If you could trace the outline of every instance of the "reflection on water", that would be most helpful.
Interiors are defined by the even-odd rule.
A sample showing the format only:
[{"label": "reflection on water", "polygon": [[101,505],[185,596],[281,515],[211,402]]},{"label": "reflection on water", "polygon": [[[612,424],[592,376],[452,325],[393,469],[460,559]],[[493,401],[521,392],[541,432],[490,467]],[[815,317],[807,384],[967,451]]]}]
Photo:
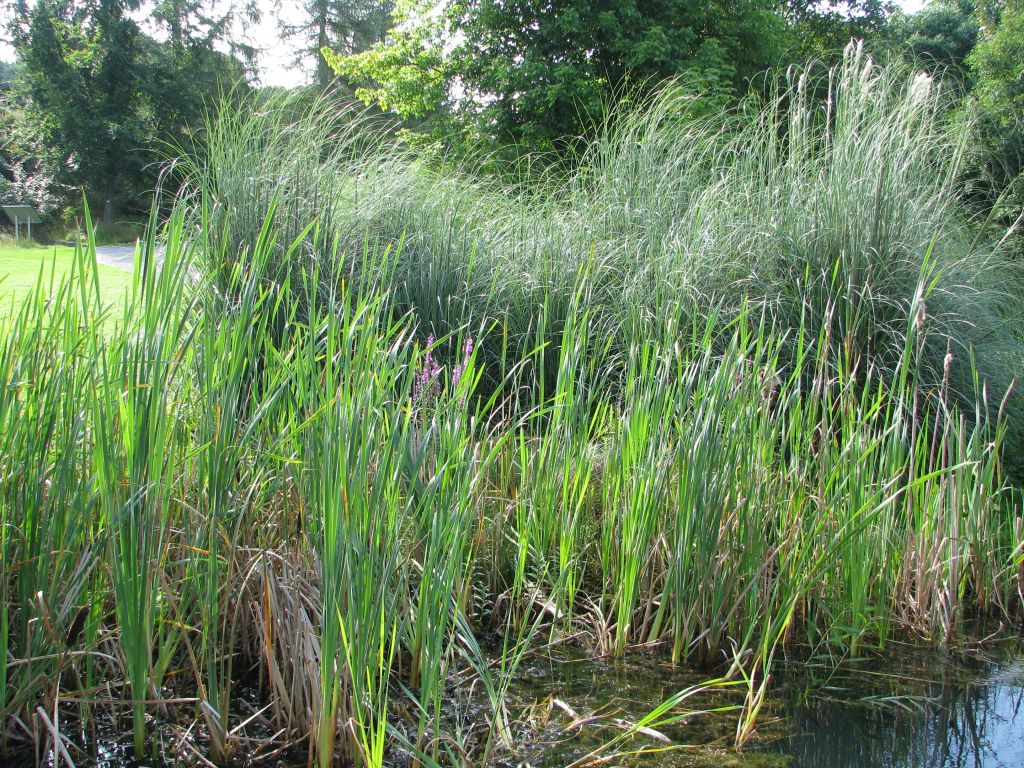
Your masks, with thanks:
[{"label": "reflection on water", "polygon": [[[739,754],[727,748],[735,731],[735,714],[701,717],[666,731],[677,743],[718,745],[714,751],[688,750],[636,760],[619,759],[613,764],[681,768],[716,766],[811,768],[1024,768],[1024,657],[1004,654],[1002,658],[950,657],[937,653],[902,649],[883,658],[848,666],[842,671],[815,680],[814,667],[795,662],[778,670],[782,675],[764,714],[759,743]],[[618,662],[535,663],[527,666],[519,693],[527,698],[558,697],[580,712],[602,712],[627,719],[640,717],[675,691],[701,680],[699,675],[669,667],[656,656],[645,656]],[[542,744],[517,756],[534,767],[567,765],[610,737],[613,730],[596,728],[589,732],[575,731],[573,741],[566,741],[565,717],[541,733]],[[720,691],[689,702],[695,707],[737,703],[738,697]]]},{"label": "reflection on water", "polygon": [[[639,757],[619,753],[605,765],[665,768],[1024,768],[1024,656],[1008,649],[998,656],[948,657],[938,653],[903,648],[873,661],[845,665],[840,672],[825,672],[804,658],[777,665],[775,684],[759,722],[759,741],[740,753],[731,748],[737,712],[695,716],[681,723],[658,728],[676,744],[692,747]],[[659,654],[640,654],[618,661],[604,659],[527,657],[512,689],[516,752],[496,755],[490,768],[565,768],[622,733],[622,724],[635,722],[678,691],[707,680],[708,674],[670,667]],[[130,746],[123,738],[101,738],[94,759],[78,762],[79,768],[134,768],[167,764],[158,760],[138,763],[130,759]],[[737,688],[702,693],[687,703],[694,708],[712,708],[740,704],[744,691]],[[482,725],[486,703],[473,697],[451,708],[464,730]],[[7,763],[0,759],[0,768],[29,765],[23,757]],[[655,742],[641,740],[622,746],[627,752]],[[400,757],[395,766],[408,765]]]},{"label": "reflection on water", "polygon": [[806,702],[788,705],[790,735],[775,748],[794,757],[793,768],[815,768],[822,766],[854,768],[1022,768],[1024,764],[1024,661],[1018,660],[973,668],[941,662],[926,670],[894,669],[889,676],[869,673],[848,673],[837,690],[809,697]]}]

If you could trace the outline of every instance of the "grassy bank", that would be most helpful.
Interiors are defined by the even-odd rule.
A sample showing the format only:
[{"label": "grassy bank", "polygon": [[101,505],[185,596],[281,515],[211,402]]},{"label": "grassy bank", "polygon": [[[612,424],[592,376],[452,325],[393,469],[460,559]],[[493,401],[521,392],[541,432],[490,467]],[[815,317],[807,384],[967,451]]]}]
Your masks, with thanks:
[{"label": "grassy bank", "polygon": [[[42,274],[44,284],[56,284],[68,276],[74,263],[74,248],[61,246],[20,245],[9,244],[0,246],[0,301],[6,313],[13,306],[17,306],[36,285]],[[101,296],[108,303],[121,301],[125,290],[130,281],[130,274],[101,264],[98,269]]]},{"label": "grassy bank", "polygon": [[[990,274],[1004,268],[998,245],[972,242],[950,191],[959,139],[940,133],[938,108],[921,84],[872,67],[855,53],[832,78],[834,123],[797,90],[720,126],[683,121],[673,93],[620,121],[570,174],[522,191],[438,173],[338,122],[297,122],[278,106],[220,118],[182,196],[159,234],[153,227],[119,321],[110,328],[91,254],[79,255],[72,280],[25,300],[0,349],[0,652],[0,719],[7,751],[35,745],[37,755],[79,755],[100,731],[124,733],[140,756],[159,749],[171,760],[275,759],[296,746],[311,763],[376,766],[408,759],[430,767],[514,761],[528,725],[508,693],[520,662],[551,642],[615,656],[645,644],[742,690],[735,741],[751,739],[779,648],[809,645],[818,658],[868,652],[899,636],[957,648],[965,619],[981,613],[1019,622],[1024,552],[1019,504],[1004,463],[1016,416],[1009,387],[1016,331],[1012,302]],[[699,692],[681,690],[646,725],[699,708]],[[161,269],[154,258],[156,240],[167,244]],[[783,114],[789,140],[773,145]]]}]

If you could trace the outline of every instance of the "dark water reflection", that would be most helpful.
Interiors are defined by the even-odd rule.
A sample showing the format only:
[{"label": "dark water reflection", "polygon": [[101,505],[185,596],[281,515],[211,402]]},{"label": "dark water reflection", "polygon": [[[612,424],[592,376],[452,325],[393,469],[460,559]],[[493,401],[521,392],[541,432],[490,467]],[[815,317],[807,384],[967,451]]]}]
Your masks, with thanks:
[{"label": "dark water reflection", "polygon": [[[801,660],[783,664],[770,702],[766,706],[757,742],[738,753],[731,748],[736,713],[698,717],[687,723],[662,730],[680,744],[714,745],[712,749],[688,749],[638,760],[622,757],[611,764],[684,768],[707,766],[814,768],[1024,768],[1024,658],[1016,651],[1005,651],[997,655],[955,657],[903,648],[876,659],[845,665],[841,671],[823,675]],[[603,661],[562,664],[536,662],[523,670],[521,695],[556,696],[578,711],[612,713],[624,719],[640,717],[674,692],[701,680],[701,676],[669,667],[656,656],[645,656],[616,663]],[[565,717],[555,719],[540,736],[544,744],[517,756],[535,768],[563,766],[584,755],[614,734],[614,729],[596,727],[576,731],[568,742]],[[720,691],[691,700],[694,707],[737,703],[741,697]]]},{"label": "dark water reflection", "polygon": [[846,673],[836,686],[786,706],[789,734],[774,749],[792,756],[794,768],[836,767],[855,768],[1021,768],[1024,764],[1024,660],[966,664],[937,659],[929,668],[895,668],[887,675],[871,671]]},{"label": "dark water reflection", "polygon": [[[690,745],[673,751],[639,756],[626,754],[656,743],[642,737],[625,745],[604,764],[619,767],[692,768],[1024,768],[1024,656],[1019,648],[955,657],[903,647],[892,650],[883,657],[843,664],[838,672],[805,658],[779,661],[772,691],[759,722],[757,739],[741,752],[732,748],[737,712],[697,715],[680,723],[656,727],[677,745]],[[679,690],[706,682],[709,674],[672,667],[657,653],[634,655],[620,661],[579,657],[527,657],[512,689],[516,753],[497,755],[490,768],[562,768],[600,749],[622,732],[621,724],[635,722]],[[128,768],[196,764],[158,760],[135,763],[123,738],[103,739],[96,759],[79,762],[80,768]],[[737,688],[700,693],[687,703],[693,709],[708,709],[740,704],[744,690]],[[468,728],[482,724],[486,703],[473,696],[453,708],[453,717]],[[0,768],[31,765],[29,755],[0,763]],[[409,763],[398,757],[396,768]],[[289,759],[274,765],[293,765]]]}]

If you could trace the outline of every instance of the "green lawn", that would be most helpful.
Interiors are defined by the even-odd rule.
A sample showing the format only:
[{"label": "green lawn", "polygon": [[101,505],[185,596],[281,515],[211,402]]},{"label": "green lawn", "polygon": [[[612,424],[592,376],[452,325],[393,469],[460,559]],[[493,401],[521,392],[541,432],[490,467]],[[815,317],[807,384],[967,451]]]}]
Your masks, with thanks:
[{"label": "green lawn", "polygon": [[[62,246],[22,246],[0,245],[0,314],[7,314],[12,305],[30,290],[38,278],[41,269],[45,269],[47,281],[52,267],[56,283],[62,275],[70,273],[74,259],[74,248]],[[105,303],[119,301],[131,279],[130,273],[100,264],[99,273],[101,294]]]}]

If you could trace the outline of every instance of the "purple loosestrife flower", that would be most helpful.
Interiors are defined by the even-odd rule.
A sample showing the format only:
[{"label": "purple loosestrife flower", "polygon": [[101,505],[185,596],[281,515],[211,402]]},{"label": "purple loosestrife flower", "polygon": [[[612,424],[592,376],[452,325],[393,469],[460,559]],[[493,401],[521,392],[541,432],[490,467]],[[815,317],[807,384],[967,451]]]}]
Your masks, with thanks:
[{"label": "purple loosestrife flower", "polygon": [[[434,357],[432,347],[436,341],[432,335],[427,338],[423,355],[414,377],[411,398],[412,407],[421,410],[434,403],[441,395],[443,390],[442,377],[444,369]],[[467,338],[462,347],[463,358],[460,363],[451,369],[450,391],[455,391],[463,375],[468,368],[474,349],[474,342],[472,338]]]},{"label": "purple loosestrife flower", "polygon": [[441,366],[433,359],[432,347],[434,343],[434,338],[431,334],[427,339],[422,369],[418,372],[414,380],[412,399],[414,405],[426,405],[436,397],[437,381],[441,371]]},{"label": "purple loosestrife flower", "polygon": [[461,380],[462,375],[468,366],[474,348],[472,337],[468,337],[463,346],[463,358],[459,365],[454,368],[452,374],[452,389],[456,388]]}]

